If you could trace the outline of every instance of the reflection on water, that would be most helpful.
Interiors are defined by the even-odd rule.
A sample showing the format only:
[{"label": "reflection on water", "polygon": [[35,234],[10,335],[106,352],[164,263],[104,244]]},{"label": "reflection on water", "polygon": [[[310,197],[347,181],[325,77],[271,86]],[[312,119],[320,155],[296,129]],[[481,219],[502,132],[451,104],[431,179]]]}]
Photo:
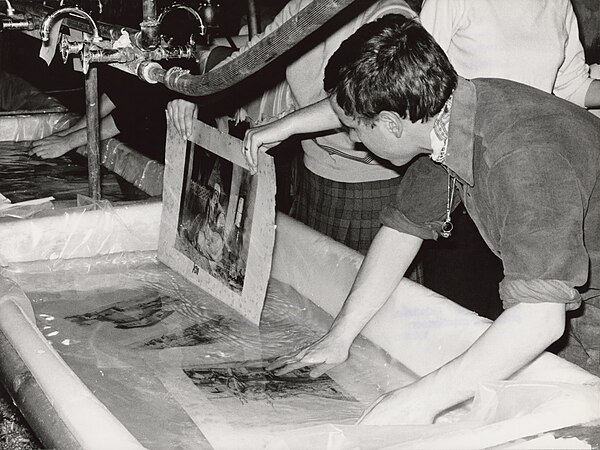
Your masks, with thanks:
[{"label": "reflection on water", "polygon": [[74,371],[147,448],[202,448],[228,437],[223,431],[231,426],[238,430],[265,430],[275,432],[328,423],[352,424],[368,404],[385,391],[409,383],[414,377],[382,351],[360,339],[354,345],[348,362],[316,380],[308,378],[305,369],[279,378],[263,369],[273,358],[290,352],[319,338],[330,326],[331,318],[289,286],[273,280],[270,285],[260,328],[248,322],[231,309],[201,291],[160,263],[146,261],[123,270],[92,270],[86,275],[74,278],[53,273],[35,275],[35,286],[23,286],[33,303],[39,328]]},{"label": "reflection on water", "polygon": [[[30,142],[0,142],[0,193],[15,203],[23,201],[52,196],[57,200],[75,200],[78,194],[89,195],[88,186],[87,164],[84,158],[75,154],[68,154],[60,158],[43,160],[38,158],[29,156]],[[102,183],[102,193],[104,199],[112,201],[122,201],[127,199],[120,189],[114,174],[104,169]]]}]

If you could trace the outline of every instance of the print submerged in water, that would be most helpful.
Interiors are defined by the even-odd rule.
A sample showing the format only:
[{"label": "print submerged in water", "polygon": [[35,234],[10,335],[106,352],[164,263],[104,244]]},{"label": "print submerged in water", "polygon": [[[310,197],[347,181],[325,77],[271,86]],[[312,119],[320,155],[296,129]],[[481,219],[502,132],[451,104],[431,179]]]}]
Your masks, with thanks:
[{"label": "print submerged in water", "polygon": [[185,373],[209,400],[215,400],[236,398],[243,404],[254,401],[263,401],[274,402],[280,399],[302,396],[311,396],[323,399],[356,402],[357,400],[343,391],[337,383],[327,375],[323,375],[317,378],[309,378],[310,368],[297,369],[285,375],[279,376],[265,369],[269,361],[260,361],[253,363],[233,363],[227,367],[215,368],[196,368],[184,369]]},{"label": "print submerged in water", "polygon": [[80,325],[90,325],[99,321],[112,322],[116,328],[123,329],[146,327],[154,325],[158,323],[174,312],[163,307],[172,303],[173,299],[167,296],[158,295],[149,299],[147,296],[131,300],[120,302],[108,308],[78,315],[64,317]]},{"label": "print submerged in water", "polygon": [[242,291],[248,254],[249,223],[245,206],[250,187],[250,172],[198,146],[191,146],[188,150],[187,154],[175,248],[191,259],[194,263],[238,293]]},{"label": "print submerged in water", "polygon": [[226,318],[221,316],[214,319],[209,319],[205,322],[195,324],[173,333],[166,334],[158,338],[153,339],[145,343],[143,346],[152,349],[160,349],[180,347],[189,347],[206,344],[210,344],[214,343],[224,336],[228,330]]}]

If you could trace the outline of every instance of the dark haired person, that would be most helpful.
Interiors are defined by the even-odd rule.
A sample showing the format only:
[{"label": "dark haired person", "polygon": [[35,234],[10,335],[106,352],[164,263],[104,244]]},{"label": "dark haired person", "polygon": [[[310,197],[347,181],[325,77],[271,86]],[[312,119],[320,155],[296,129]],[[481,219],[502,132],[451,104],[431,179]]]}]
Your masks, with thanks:
[{"label": "dark haired person", "polygon": [[342,44],[330,60],[325,73],[325,88],[330,97],[267,126],[247,131],[243,151],[251,164],[255,164],[257,153],[292,134],[319,131],[343,126],[354,140],[363,143],[372,152],[398,166],[410,163],[399,189],[396,202],[382,212],[383,225],[369,249],[350,294],[326,336],[293,355],[281,357],[269,368],[281,373],[312,364],[314,377],[345,360],[353,340],[390,298],[424,239],[437,239],[451,231],[450,213],[460,198],[490,247],[502,260],[506,274],[499,288],[505,312],[461,355],[411,385],[386,394],[376,401],[360,422],[368,424],[431,423],[438,413],[471,397],[480,383],[505,379],[533,360],[564,333],[565,311],[578,308],[584,300],[598,299],[600,284],[600,121],[582,108],[531,87],[503,79],[465,79],[458,77],[441,48],[417,22],[394,14],[362,27]]}]

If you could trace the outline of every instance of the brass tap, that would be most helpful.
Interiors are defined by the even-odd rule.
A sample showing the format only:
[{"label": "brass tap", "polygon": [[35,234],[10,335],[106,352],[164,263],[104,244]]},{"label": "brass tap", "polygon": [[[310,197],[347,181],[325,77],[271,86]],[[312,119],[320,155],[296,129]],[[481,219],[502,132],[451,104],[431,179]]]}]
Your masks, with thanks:
[{"label": "brass tap", "polygon": [[92,29],[92,42],[99,42],[101,39],[96,23],[90,15],[81,9],[73,7],[67,7],[56,10],[45,18],[40,28],[40,35],[43,42],[48,42],[50,38],[50,32],[56,21],[62,16],[71,14],[88,20]]}]

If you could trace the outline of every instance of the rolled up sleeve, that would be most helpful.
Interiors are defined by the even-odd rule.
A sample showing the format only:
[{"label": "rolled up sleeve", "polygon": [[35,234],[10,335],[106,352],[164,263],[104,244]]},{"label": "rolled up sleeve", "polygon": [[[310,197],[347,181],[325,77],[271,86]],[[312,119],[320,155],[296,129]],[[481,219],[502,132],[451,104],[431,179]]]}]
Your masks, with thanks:
[{"label": "rolled up sleeve", "polygon": [[579,292],[562,281],[556,280],[527,280],[505,279],[500,284],[500,298],[502,299],[504,310],[519,303],[540,303],[544,302],[565,304],[567,311],[576,309],[580,306],[582,299]]},{"label": "rolled up sleeve", "polygon": [[589,273],[590,258],[585,246],[583,236],[583,222],[584,212],[583,197],[578,180],[573,169],[566,160],[552,150],[553,146],[551,142],[547,146],[514,152],[495,165],[489,185],[499,240],[499,248],[504,267],[505,277],[500,287],[500,297],[506,307],[522,302],[527,303],[542,302],[565,303],[569,309],[577,308],[582,300],[576,288],[585,284]]},{"label": "rolled up sleeve", "polygon": [[[445,214],[448,193],[447,174],[443,167],[433,162],[427,156],[422,156],[411,163],[401,181],[394,203],[383,209],[380,217],[383,225],[401,232],[425,239],[437,239]],[[458,194],[454,197],[458,200]]]}]

